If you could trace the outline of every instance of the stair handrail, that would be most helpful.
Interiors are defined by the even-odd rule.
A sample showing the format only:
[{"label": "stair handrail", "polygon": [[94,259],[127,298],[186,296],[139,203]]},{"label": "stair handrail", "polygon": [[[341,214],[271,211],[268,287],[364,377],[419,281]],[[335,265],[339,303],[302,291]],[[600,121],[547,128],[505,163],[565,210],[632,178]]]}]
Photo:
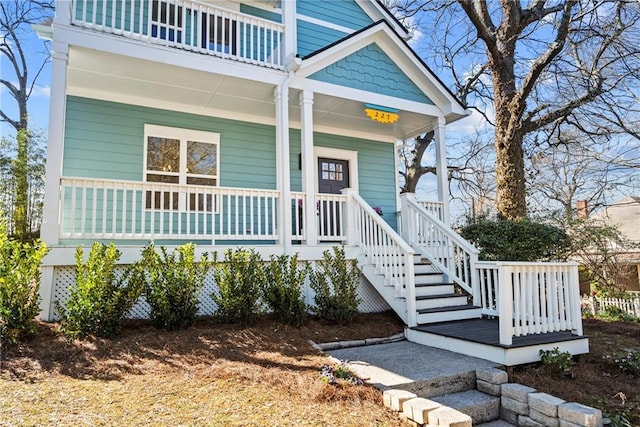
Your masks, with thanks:
[{"label": "stair handrail", "polygon": [[347,212],[349,212],[347,227],[348,244],[357,245],[369,263],[373,264],[377,273],[383,275],[386,281],[395,287],[395,297],[404,297],[406,302],[407,316],[407,322],[410,327],[417,325],[415,281],[413,258],[414,250],[355,190],[345,189],[342,193],[349,196],[347,200]]},{"label": "stair handrail", "polygon": [[475,265],[478,261],[479,250],[448,226],[430,213],[417,202],[414,194],[404,193],[401,197],[401,216],[403,223],[403,237],[437,268],[446,275],[463,289],[473,296],[474,305],[480,300],[479,288],[477,284],[477,277]]}]

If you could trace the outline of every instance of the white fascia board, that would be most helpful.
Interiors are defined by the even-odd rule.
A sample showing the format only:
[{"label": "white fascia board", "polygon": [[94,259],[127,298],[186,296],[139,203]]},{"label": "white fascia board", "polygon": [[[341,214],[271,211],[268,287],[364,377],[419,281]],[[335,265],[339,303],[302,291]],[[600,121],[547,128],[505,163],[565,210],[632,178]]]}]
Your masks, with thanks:
[{"label": "white fascia board", "polygon": [[395,108],[402,110],[436,117],[444,115],[442,110],[438,106],[399,98],[392,96],[375,93],[324,82],[308,79],[302,79],[296,78],[290,85],[291,88],[303,90],[304,89],[310,90],[314,92],[340,98],[352,100],[358,102],[368,103]]},{"label": "white fascia board", "polygon": [[390,12],[384,10],[380,4],[374,0],[355,0],[358,4],[374,21],[378,21],[382,19],[386,20],[394,29],[400,36],[406,40],[410,39],[411,35],[400,25],[394,19],[389,16]]},{"label": "white fascia board", "polygon": [[215,73],[276,85],[280,83],[286,75],[284,71],[272,69],[230,60],[223,60],[216,57],[135,40],[92,31],[85,29],[77,29],[69,27],[56,27],[55,40],[74,46],[82,47],[153,62],[158,62],[208,72],[212,72],[215,64]]},{"label": "white fascia board", "polygon": [[53,40],[53,29],[52,25],[31,24],[31,28],[35,31],[40,39],[45,40],[49,40],[49,41]]}]

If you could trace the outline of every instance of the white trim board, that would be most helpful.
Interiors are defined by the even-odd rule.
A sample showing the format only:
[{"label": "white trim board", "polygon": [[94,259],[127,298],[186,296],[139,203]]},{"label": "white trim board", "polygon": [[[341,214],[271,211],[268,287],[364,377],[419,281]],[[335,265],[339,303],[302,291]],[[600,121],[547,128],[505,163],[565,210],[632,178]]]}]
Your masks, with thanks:
[{"label": "white trim board", "polygon": [[341,160],[345,160],[349,162],[349,173],[350,177],[349,188],[358,192],[359,188],[358,173],[358,152],[356,151],[332,148],[326,147],[314,146],[314,179],[315,191],[318,192],[318,158],[327,158]]}]

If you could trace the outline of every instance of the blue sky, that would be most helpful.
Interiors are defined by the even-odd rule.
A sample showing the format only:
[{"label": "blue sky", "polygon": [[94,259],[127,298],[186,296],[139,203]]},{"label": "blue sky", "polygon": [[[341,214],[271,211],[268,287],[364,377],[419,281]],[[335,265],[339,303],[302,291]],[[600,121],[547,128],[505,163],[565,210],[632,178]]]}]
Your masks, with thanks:
[{"label": "blue sky", "polygon": [[[49,106],[49,91],[51,68],[49,62],[45,67],[40,76],[35,87],[28,104],[30,127],[33,130],[37,130],[47,128],[48,124]],[[26,53],[28,64],[29,75],[33,77],[42,63],[47,58],[46,47],[42,40],[39,39],[35,31],[30,28],[25,28],[22,37],[24,41],[23,47]],[[17,103],[7,90],[1,85],[0,101],[2,104],[2,110],[7,112],[10,117],[17,119]],[[3,79],[13,82],[17,80],[11,64],[3,54],[0,58],[0,73]],[[11,126],[3,122],[1,126],[1,133],[2,137],[13,138],[15,134]]]}]

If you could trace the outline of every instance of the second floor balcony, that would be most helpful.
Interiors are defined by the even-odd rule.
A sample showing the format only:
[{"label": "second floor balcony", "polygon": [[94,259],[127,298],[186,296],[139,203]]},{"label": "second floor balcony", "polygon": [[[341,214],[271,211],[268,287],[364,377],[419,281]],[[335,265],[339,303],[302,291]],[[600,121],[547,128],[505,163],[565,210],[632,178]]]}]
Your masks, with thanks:
[{"label": "second floor balcony", "polygon": [[180,49],[257,65],[275,69],[284,69],[282,46],[284,28],[282,24],[247,14],[219,7],[209,3],[188,0],[72,0],[71,5],[71,24],[101,32],[119,35],[129,38]]}]

